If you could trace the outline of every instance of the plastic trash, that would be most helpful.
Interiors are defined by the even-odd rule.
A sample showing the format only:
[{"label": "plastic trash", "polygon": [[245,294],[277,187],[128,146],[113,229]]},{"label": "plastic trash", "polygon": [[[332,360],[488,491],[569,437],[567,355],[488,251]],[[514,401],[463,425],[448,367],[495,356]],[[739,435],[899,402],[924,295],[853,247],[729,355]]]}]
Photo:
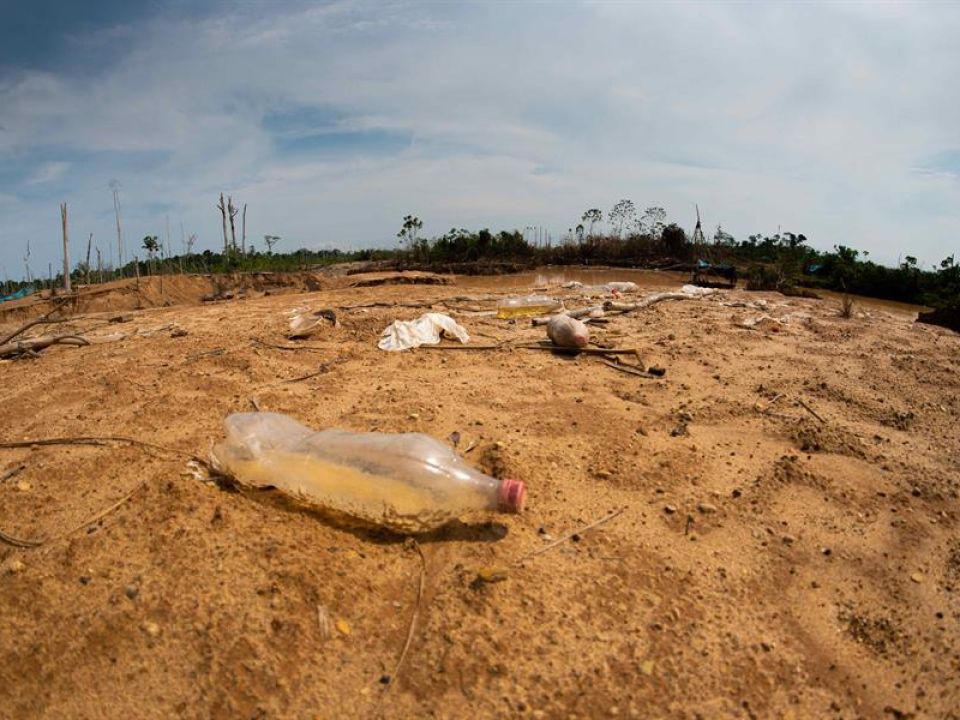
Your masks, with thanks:
[{"label": "plastic trash", "polygon": [[589,330],[584,323],[565,314],[559,314],[552,317],[547,325],[547,335],[556,346],[569,348],[585,348],[589,341]]},{"label": "plastic trash", "polygon": [[240,485],[255,488],[271,486],[309,504],[327,508],[407,534],[432,530],[470,511],[482,510],[523,511],[526,495],[524,483],[516,480],[497,480],[470,467],[447,445],[429,436],[417,433],[352,432],[338,429],[316,431],[281,413],[236,413],[225,418],[226,440],[215,446],[211,454],[214,467],[234,478]]},{"label": "plastic trash", "polygon": [[339,327],[339,322],[334,311],[330,309],[323,309],[314,311],[304,308],[300,308],[291,312],[288,337],[292,339],[300,339],[308,337],[319,331],[326,321],[331,323],[333,327]]},{"label": "plastic trash", "polygon": [[628,281],[621,282],[616,281],[605,283],[604,288],[608,291],[624,294],[629,293],[635,293],[639,291],[639,289],[636,283]]},{"label": "plastic trash", "polygon": [[542,295],[531,295],[524,297],[505,298],[497,304],[497,318],[504,319],[551,314],[563,309],[563,304],[559,300]]},{"label": "plastic trash", "polygon": [[705,297],[715,294],[719,291],[714,288],[708,288],[687,284],[682,286],[681,292],[692,297]]},{"label": "plastic trash", "polygon": [[427,313],[414,321],[395,321],[383,331],[377,347],[383,350],[392,351],[399,351],[414,348],[424,344],[437,344],[444,333],[456,338],[466,344],[469,340],[469,336],[464,328],[446,314],[438,313]]}]

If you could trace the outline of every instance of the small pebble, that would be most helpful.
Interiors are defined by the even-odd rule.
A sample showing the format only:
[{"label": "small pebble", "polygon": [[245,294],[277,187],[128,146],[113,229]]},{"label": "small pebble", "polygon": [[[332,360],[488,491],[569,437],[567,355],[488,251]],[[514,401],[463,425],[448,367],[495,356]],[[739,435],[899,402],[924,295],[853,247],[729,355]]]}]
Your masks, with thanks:
[{"label": "small pebble", "polygon": [[698,509],[701,513],[705,514],[709,514],[716,513],[718,509],[717,506],[710,503],[704,502],[698,503]]},{"label": "small pebble", "polygon": [[500,566],[488,566],[478,570],[477,575],[478,580],[485,583],[493,583],[505,581],[508,576],[508,571],[506,567]]},{"label": "small pebble", "polygon": [[676,513],[677,509],[674,505],[669,504],[664,506],[664,512],[668,514],[672,514]]},{"label": "small pebble", "polygon": [[25,565],[22,561],[18,559],[13,559],[7,566],[7,571],[11,574],[17,574],[21,573],[25,569]]},{"label": "small pebble", "polygon": [[158,637],[161,631],[160,626],[156,623],[151,621],[147,621],[143,623],[142,628],[146,634],[152,637]]},{"label": "small pebble", "polygon": [[26,492],[31,491],[32,487],[31,483],[25,480],[21,480],[16,484],[17,489],[22,492]]},{"label": "small pebble", "polygon": [[352,628],[349,622],[342,618],[336,619],[335,626],[339,633],[345,636],[349,636],[352,632]]},{"label": "small pebble", "polygon": [[138,596],[139,592],[139,588],[135,585],[130,584],[126,586],[124,590],[125,594],[129,599],[133,600]]},{"label": "small pebble", "polygon": [[642,673],[647,676],[651,676],[653,674],[655,666],[655,661],[651,660],[646,660],[641,664],[640,669]]},{"label": "small pebble", "polygon": [[391,681],[391,676],[388,674],[384,674],[380,676],[379,681],[381,684],[388,685]]},{"label": "small pebble", "polygon": [[922,583],[923,579],[923,575],[919,573],[914,573],[910,575],[910,579],[915,583]]},{"label": "small pebble", "polygon": [[86,585],[90,583],[92,578],[90,576],[84,575],[79,577],[79,581],[82,585]]},{"label": "small pebble", "polygon": [[791,545],[796,542],[796,538],[791,535],[784,535],[782,538],[782,542],[787,545]]}]

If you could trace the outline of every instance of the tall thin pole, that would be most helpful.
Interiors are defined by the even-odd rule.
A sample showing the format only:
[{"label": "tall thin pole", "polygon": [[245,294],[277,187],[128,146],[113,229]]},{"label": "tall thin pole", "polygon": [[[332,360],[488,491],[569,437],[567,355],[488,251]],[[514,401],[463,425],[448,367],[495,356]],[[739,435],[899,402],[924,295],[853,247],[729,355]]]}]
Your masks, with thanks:
[{"label": "tall thin pole", "polygon": [[62,224],[63,246],[63,257],[64,291],[70,293],[72,289],[71,287],[69,254],[68,231],[68,216],[67,203],[65,202],[60,205]]},{"label": "tall thin pole", "polygon": [[85,272],[85,276],[84,283],[88,285],[90,284],[90,256],[92,241],[93,233],[91,232],[88,239],[88,244],[86,253]]},{"label": "tall thin pole", "polygon": [[119,192],[120,183],[114,180],[110,184],[113,192],[113,196],[117,231],[119,272],[121,277],[123,276],[123,246],[120,209]]},{"label": "tall thin pole", "polygon": [[241,253],[244,257],[246,253],[245,245],[246,231],[246,215],[247,205],[245,202],[243,206],[242,219],[242,232]]}]

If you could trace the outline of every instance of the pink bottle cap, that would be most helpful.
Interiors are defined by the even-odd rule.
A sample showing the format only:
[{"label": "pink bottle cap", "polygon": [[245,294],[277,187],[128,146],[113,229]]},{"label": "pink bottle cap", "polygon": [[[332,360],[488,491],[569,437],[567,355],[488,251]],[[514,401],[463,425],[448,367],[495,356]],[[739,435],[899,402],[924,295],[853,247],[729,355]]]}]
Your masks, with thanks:
[{"label": "pink bottle cap", "polygon": [[501,507],[505,510],[516,513],[520,513],[524,510],[526,498],[526,488],[522,481],[511,479],[503,479],[499,487],[498,499]]}]

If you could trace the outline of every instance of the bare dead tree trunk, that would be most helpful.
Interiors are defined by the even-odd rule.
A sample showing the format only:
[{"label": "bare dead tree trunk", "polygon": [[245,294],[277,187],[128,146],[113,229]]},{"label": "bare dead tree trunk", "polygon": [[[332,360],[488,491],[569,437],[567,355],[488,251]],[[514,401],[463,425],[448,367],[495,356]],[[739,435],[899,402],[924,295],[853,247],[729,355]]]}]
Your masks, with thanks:
[{"label": "bare dead tree trunk", "polygon": [[102,255],[99,247],[96,248],[98,267],[98,280],[99,284],[103,284],[103,272]]},{"label": "bare dead tree trunk", "polygon": [[85,272],[85,278],[84,282],[88,285],[90,284],[90,256],[92,241],[93,233],[89,233],[88,245],[86,253]]},{"label": "bare dead tree trunk", "polygon": [[226,262],[228,255],[228,245],[227,222],[227,207],[224,202],[223,192],[221,193],[218,205],[216,207],[221,211],[222,216],[224,247],[224,261]]},{"label": "bare dead tree trunk", "polygon": [[236,252],[237,248],[235,228],[235,218],[238,213],[238,209],[232,204],[232,197],[228,197],[228,209],[230,225],[231,239],[231,245],[234,252]]},{"label": "bare dead tree trunk", "polygon": [[246,238],[246,215],[247,205],[245,202],[243,206],[242,219],[242,231],[241,250],[241,254],[245,256],[246,252],[245,240]]},{"label": "bare dead tree trunk", "polygon": [[117,232],[118,250],[118,268],[121,278],[123,275],[123,247],[121,223],[119,194],[118,192],[119,184],[112,180],[111,185],[112,185],[115,214]]},{"label": "bare dead tree trunk", "polygon": [[68,214],[67,203],[63,202],[60,206],[62,223],[63,245],[64,291],[70,293],[72,289],[71,286],[69,252],[68,229]]}]

